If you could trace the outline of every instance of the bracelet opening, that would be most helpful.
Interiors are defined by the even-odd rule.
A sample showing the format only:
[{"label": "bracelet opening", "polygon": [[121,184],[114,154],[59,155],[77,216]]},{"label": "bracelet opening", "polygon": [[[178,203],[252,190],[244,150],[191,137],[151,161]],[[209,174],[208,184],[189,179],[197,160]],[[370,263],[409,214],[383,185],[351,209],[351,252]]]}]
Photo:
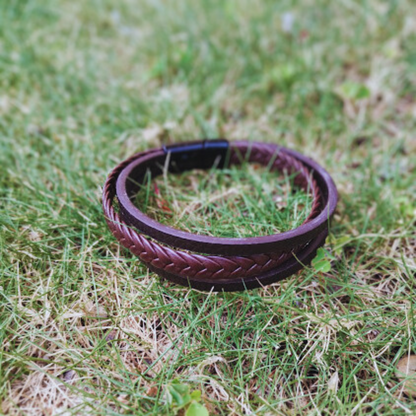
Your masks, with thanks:
[{"label": "bracelet opening", "polygon": [[170,173],[155,177],[149,169],[133,200],[139,209],[151,218],[163,224],[196,234],[219,237],[242,238],[276,234],[296,228],[306,220],[311,211],[313,200],[311,193],[296,185],[296,173],[278,172],[257,164],[243,163],[239,165],[233,165],[223,169],[195,170],[176,174]]}]

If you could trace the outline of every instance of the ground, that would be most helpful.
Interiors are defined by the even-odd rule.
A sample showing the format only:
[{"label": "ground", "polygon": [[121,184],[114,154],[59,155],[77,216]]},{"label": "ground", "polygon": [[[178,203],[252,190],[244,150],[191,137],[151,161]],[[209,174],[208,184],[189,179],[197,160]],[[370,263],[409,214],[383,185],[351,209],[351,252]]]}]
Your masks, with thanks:
[{"label": "ground", "polygon": [[[191,394],[212,415],[396,415],[416,413],[416,403],[395,372],[400,358],[416,352],[415,325],[415,243],[416,123],[416,3],[412,0],[223,1],[95,0],[1,0],[0,5],[0,257],[0,412],[13,415],[104,414],[175,415],[181,395]],[[322,269],[311,266],[280,284],[242,293],[202,293],[161,281],[118,244],[105,223],[99,197],[107,174],[117,163],[138,150],[201,137],[258,140],[282,144],[312,157],[330,171],[341,196],[325,249]],[[226,225],[228,233],[251,233],[251,223],[231,214],[237,205],[264,195],[261,187],[242,186],[235,171],[220,188],[211,189],[218,199],[207,201],[208,193],[197,187],[191,192],[185,180],[170,178],[177,185],[167,204],[185,195],[173,208],[164,209],[163,185],[154,207],[165,210],[165,222],[174,221],[178,212],[185,212],[183,226],[207,231],[220,235]],[[239,174],[258,183],[263,174],[247,168]],[[229,192],[238,194],[238,204],[219,203]],[[197,210],[200,204],[221,205],[219,211]],[[191,179],[204,182],[204,175],[196,172]],[[218,212],[231,220],[218,223]],[[269,232],[267,220],[259,229]]]}]

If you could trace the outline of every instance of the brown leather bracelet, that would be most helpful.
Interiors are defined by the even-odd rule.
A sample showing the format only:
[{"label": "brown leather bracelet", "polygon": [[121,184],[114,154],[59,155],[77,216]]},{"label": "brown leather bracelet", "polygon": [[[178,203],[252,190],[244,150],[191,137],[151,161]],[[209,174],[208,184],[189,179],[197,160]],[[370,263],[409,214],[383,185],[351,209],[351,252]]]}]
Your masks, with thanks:
[{"label": "brown leather bracelet", "polygon": [[[211,140],[176,145],[139,153],[118,165],[109,175],[103,190],[103,208],[110,229],[119,241],[155,272],[170,280],[204,290],[242,290],[273,282],[292,274],[312,259],[318,247],[323,245],[327,234],[328,224],[337,204],[337,193],[335,185],[327,172],[315,162],[296,152],[271,144],[240,141],[229,143],[225,140]],[[210,168],[214,165],[220,168],[226,165],[239,164],[244,161],[256,162],[269,167],[273,170],[284,171],[295,175],[295,184],[313,195],[312,211],[302,225],[293,230],[279,234],[252,238],[221,238],[191,234],[161,224],[142,213],[132,201],[149,170],[154,178],[166,168],[172,172],[179,172],[195,168]],[[113,207],[115,196],[118,202],[119,214]],[[191,251],[205,255],[191,253]]]}]

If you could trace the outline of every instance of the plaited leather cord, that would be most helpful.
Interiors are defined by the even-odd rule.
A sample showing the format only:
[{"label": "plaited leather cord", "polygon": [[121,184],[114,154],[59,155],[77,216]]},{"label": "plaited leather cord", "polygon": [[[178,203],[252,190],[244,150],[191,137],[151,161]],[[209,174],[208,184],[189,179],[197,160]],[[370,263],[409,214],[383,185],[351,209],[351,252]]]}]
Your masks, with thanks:
[{"label": "plaited leather cord", "polygon": [[169,272],[163,269],[159,269],[151,265],[148,265],[149,268],[160,276],[178,284],[185,286],[189,286],[196,289],[208,291],[212,290],[217,291],[238,291],[255,288],[277,282],[287,277],[300,270],[306,265],[308,265],[315,256],[317,249],[323,245],[329,231],[325,230],[303,248],[297,252],[295,256],[290,257],[275,268],[257,275],[243,279],[238,277],[227,279],[190,279],[175,273]]},{"label": "plaited leather cord", "polygon": [[[103,190],[103,206],[105,215],[109,228],[122,245],[136,255],[147,265],[160,274],[164,273],[170,276],[178,276],[188,279],[218,282],[234,279],[246,279],[261,275],[274,269],[293,258],[293,254],[303,250],[311,241],[310,239],[295,246],[291,246],[269,253],[258,253],[246,256],[208,256],[175,249],[157,243],[147,238],[125,222],[125,218],[121,218],[114,208],[117,181],[124,170],[131,165],[138,164],[143,160],[151,158],[160,154],[160,149],[154,149],[134,155],[116,167],[108,177]],[[283,152],[275,153],[275,147],[265,144],[253,148],[249,143],[241,142],[238,146],[232,147],[230,154],[230,164],[240,163],[243,158],[248,155],[249,162],[257,162],[264,165],[272,161],[271,169],[296,174],[295,181],[296,185],[311,192],[313,199],[312,209],[304,224],[308,223],[318,216],[324,203],[319,185],[309,169],[297,159]]]}]

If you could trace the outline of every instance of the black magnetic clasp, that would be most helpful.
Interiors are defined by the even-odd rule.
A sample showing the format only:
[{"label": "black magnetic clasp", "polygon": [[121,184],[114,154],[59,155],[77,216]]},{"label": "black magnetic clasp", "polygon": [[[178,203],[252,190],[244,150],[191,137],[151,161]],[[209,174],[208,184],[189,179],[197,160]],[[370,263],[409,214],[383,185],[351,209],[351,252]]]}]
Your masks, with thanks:
[{"label": "black magnetic clasp", "polygon": [[193,169],[209,169],[214,165],[219,168],[223,168],[225,163],[229,146],[229,142],[224,139],[216,139],[212,140],[207,140],[175,144],[162,147],[166,155],[169,155],[169,170],[173,172],[183,171]]}]

